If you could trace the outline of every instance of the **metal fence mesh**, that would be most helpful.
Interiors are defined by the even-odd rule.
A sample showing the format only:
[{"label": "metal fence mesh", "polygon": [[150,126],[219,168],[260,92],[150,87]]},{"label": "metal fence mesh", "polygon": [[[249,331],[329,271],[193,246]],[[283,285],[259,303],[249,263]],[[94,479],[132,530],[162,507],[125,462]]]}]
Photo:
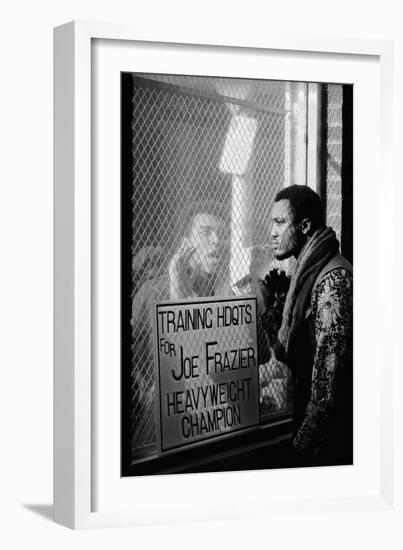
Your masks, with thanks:
[{"label": "metal fence mesh", "polygon": [[[153,353],[153,303],[172,298],[169,273],[170,263],[193,226],[195,214],[206,213],[218,221],[214,273],[202,280],[195,293],[200,296],[229,296],[253,290],[253,281],[266,272],[272,260],[269,244],[270,225],[269,217],[275,194],[284,184],[289,145],[286,129],[286,87],[289,83],[215,78],[133,74],[133,180],[132,195],[133,217],[132,261],[132,396],[131,418],[133,459],[156,452],[155,369]],[[261,418],[265,423],[278,414],[287,412],[291,405],[288,395],[288,377],[284,366],[272,360],[259,366]]]},{"label": "metal fence mesh", "polygon": [[340,84],[328,84],[324,86],[325,95],[326,121],[325,135],[326,145],[326,191],[325,196],[327,225],[333,228],[337,236],[340,242],[342,225],[342,178],[341,174],[342,168],[342,135],[343,129],[342,124],[343,92],[343,86]]}]

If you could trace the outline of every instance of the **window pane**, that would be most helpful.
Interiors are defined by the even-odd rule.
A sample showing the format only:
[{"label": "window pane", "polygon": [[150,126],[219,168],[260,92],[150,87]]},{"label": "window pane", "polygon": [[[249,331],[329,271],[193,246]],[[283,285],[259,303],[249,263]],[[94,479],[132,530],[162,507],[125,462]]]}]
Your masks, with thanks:
[{"label": "window pane", "polygon": [[[241,294],[255,294],[257,279],[267,273],[273,258],[270,244],[270,213],[275,196],[281,187],[294,183],[306,183],[306,112],[307,85],[302,83],[162,75],[133,75],[133,104],[132,127],[133,135],[132,224],[132,320],[131,430],[133,459],[156,453],[156,410],[155,367],[153,353],[153,303],[202,296],[228,297]],[[286,368],[274,359],[259,366],[261,422],[267,422],[289,411],[292,403]]]}]

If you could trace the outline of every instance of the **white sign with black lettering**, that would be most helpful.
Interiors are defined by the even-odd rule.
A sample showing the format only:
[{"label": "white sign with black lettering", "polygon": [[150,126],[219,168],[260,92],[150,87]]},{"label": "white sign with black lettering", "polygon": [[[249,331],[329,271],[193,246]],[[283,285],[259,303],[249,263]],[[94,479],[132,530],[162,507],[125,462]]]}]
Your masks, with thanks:
[{"label": "white sign with black lettering", "polygon": [[259,424],[259,391],[256,330],[256,298],[231,298],[226,300],[202,299],[193,302],[156,304],[156,347],[159,411],[158,417],[161,451],[168,450],[203,441],[254,426]]}]

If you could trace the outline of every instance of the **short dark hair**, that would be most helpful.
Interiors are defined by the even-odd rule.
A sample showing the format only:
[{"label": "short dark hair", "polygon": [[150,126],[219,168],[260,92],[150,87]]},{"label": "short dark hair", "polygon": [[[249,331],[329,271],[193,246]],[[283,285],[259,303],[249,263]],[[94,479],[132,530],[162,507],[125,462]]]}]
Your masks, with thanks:
[{"label": "short dark hair", "polygon": [[293,222],[298,223],[306,218],[310,219],[312,230],[315,230],[324,225],[325,225],[325,220],[323,204],[318,194],[309,187],[305,185],[291,185],[280,190],[275,197],[275,202],[282,200],[288,200],[293,217]]}]

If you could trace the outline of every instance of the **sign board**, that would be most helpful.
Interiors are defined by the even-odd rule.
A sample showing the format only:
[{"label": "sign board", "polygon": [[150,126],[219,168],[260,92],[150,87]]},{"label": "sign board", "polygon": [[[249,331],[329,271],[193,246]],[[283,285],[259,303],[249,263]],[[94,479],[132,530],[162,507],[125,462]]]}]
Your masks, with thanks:
[{"label": "sign board", "polygon": [[256,298],[244,298],[214,299],[208,298],[189,302],[156,304],[156,361],[159,410],[158,423],[161,450],[166,451],[198,442],[206,441],[259,424],[259,391],[256,326]]}]

